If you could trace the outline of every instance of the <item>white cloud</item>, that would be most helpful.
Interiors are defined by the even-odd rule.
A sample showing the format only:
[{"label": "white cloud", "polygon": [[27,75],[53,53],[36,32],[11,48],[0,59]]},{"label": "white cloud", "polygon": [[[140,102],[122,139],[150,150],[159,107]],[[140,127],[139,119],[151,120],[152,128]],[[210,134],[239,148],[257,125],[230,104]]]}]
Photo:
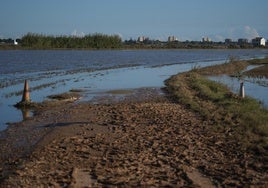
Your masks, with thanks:
[{"label": "white cloud", "polygon": [[250,40],[254,38],[259,37],[259,35],[256,29],[249,26],[246,26],[242,28],[241,27],[239,28],[230,28],[228,31],[228,37],[232,39],[234,39],[245,38]]}]

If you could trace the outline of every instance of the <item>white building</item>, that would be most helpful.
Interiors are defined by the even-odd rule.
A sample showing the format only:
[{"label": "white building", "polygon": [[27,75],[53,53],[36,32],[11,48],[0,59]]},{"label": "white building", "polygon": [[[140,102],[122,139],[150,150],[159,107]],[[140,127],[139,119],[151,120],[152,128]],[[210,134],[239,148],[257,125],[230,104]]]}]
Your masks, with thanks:
[{"label": "white building", "polygon": [[168,38],[168,42],[173,42],[178,41],[177,37],[173,36],[169,36]]},{"label": "white building", "polygon": [[207,37],[203,37],[202,40],[202,42],[212,42],[212,40],[211,39]]},{"label": "white building", "polygon": [[261,37],[257,37],[254,39],[252,39],[252,42],[253,46],[265,46],[266,42],[265,38]]},{"label": "white building", "polygon": [[15,38],[14,43],[14,45],[18,45],[18,43]]},{"label": "white building", "polygon": [[138,38],[138,42],[142,42],[145,41],[146,38],[143,36],[139,36]]}]

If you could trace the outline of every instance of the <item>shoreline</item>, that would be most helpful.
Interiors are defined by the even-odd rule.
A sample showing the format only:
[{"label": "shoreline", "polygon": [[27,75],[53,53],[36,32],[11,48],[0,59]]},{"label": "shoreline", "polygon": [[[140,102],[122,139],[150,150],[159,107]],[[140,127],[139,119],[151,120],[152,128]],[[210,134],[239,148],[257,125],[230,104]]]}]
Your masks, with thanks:
[{"label": "shoreline", "polygon": [[[11,186],[46,186],[59,187],[71,186],[76,187],[88,185],[99,187],[106,186],[175,186],[179,187],[248,186],[268,186],[268,174],[266,170],[264,155],[258,151],[253,152],[250,148],[245,147],[244,143],[240,140],[239,119],[233,118],[234,125],[228,125],[226,120],[221,120],[222,116],[228,116],[217,112],[210,118],[205,118],[201,112],[194,111],[165,91],[165,95],[156,89],[148,88],[142,88],[127,94],[119,100],[112,96],[108,99],[97,98],[94,103],[85,102],[79,103],[46,104],[37,109],[35,116],[22,122],[11,125],[4,133],[0,133],[1,158],[0,177],[0,187]],[[115,95],[123,91],[114,91]]]},{"label": "shoreline", "polygon": [[193,46],[187,47],[187,44],[186,46],[178,47],[158,47],[156,46],[152,47],[151,45],[145,46],[136,46],[130,47],[126,45],[126,47],[118,48],[42,48],[30,47],[26,47],[10,45],[0,45],[0,50],[79,50],[92,51],[111,50],[210,50],[250,50],[250,49],[254,50],[258,49],[263,50],[268,49],[268,47],[267,46],[261,47],[239,47],[241,46],[233,47],[229,47],[224,45],[222,46],[216,46],[218,45],[212,46],[214,45],[208,46]]},{"label": "shoreline", "polygon": [[[40,110],[34,117],[12,126],[20,126],[19,130],[15,127],[8,135],[21,135],[22,130],[25,136],[15,138],[16,142],[33,140],[32,147],[25,145],[29,148],[22,148],[23,145],[12,145],[18,148],[8,146],[13,157],[4,162],[1,171],[0,186],[61,186],[94,186],[98,187],[107,186],[175,186],[209,187],[218,186],[267,185],[267,173],[257,170],[261,164],[252,153],[245,150],[235,141],[233,129],[226,128],[220,131],[214,129],[214,122],[203,120],[200,115],[192,112],[180,104],[176,103],[166,95],[160,95],[149,89],[145,89],[120,101],[91,104],[86,102],[80,104],[68,103],[58,106],[47,106]],[[9,140],[14,144],[14,137]],[[3,141],[1,137],[0,142],[2,147]],[[7,137],[4,144],[7,146]],[[13,155],[15,150],[17,155]]]}]

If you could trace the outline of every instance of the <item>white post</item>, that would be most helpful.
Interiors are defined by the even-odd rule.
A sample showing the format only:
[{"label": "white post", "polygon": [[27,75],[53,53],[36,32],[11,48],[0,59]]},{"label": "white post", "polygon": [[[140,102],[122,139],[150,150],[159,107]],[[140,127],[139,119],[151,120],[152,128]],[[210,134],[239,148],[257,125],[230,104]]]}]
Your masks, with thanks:
[{"label": "white post", "polygon": [[245,96],[244,84],[243,80],[241,83],[240,81],[240,91],[239,94],[240,92],[240,97],[244,98]]}]

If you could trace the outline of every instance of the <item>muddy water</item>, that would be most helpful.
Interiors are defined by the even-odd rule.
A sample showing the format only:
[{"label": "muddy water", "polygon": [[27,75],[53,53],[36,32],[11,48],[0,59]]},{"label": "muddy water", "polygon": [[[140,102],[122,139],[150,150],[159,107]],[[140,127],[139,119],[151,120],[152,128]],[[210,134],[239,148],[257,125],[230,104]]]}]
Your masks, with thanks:
[{"label": "muddy water", "polygon": [[24,80],[28,79],[31,90],[31,97],[32,101],[39,102],[46,100],[48,95],[66,92],[72,89],[79,89],[83,91],[83,100],[89,100],[95,96],[102,94],[110,90],[131,89],[146,87],[163,87],[163,81],[172,75],[181,72],[187,71],[196,66],[205,66],[222,63],[228,60],[229,56],[234,56],[242,59],[246,59],[264,57],[268,55],[268,50],[153,50],[101,51],[67,51],[0,51],[0,130],[4,130],[7,127],[6,122],[14,122],[21,121],[23,117],[23,113],[12,106],[21,100],[21,95]]}]

